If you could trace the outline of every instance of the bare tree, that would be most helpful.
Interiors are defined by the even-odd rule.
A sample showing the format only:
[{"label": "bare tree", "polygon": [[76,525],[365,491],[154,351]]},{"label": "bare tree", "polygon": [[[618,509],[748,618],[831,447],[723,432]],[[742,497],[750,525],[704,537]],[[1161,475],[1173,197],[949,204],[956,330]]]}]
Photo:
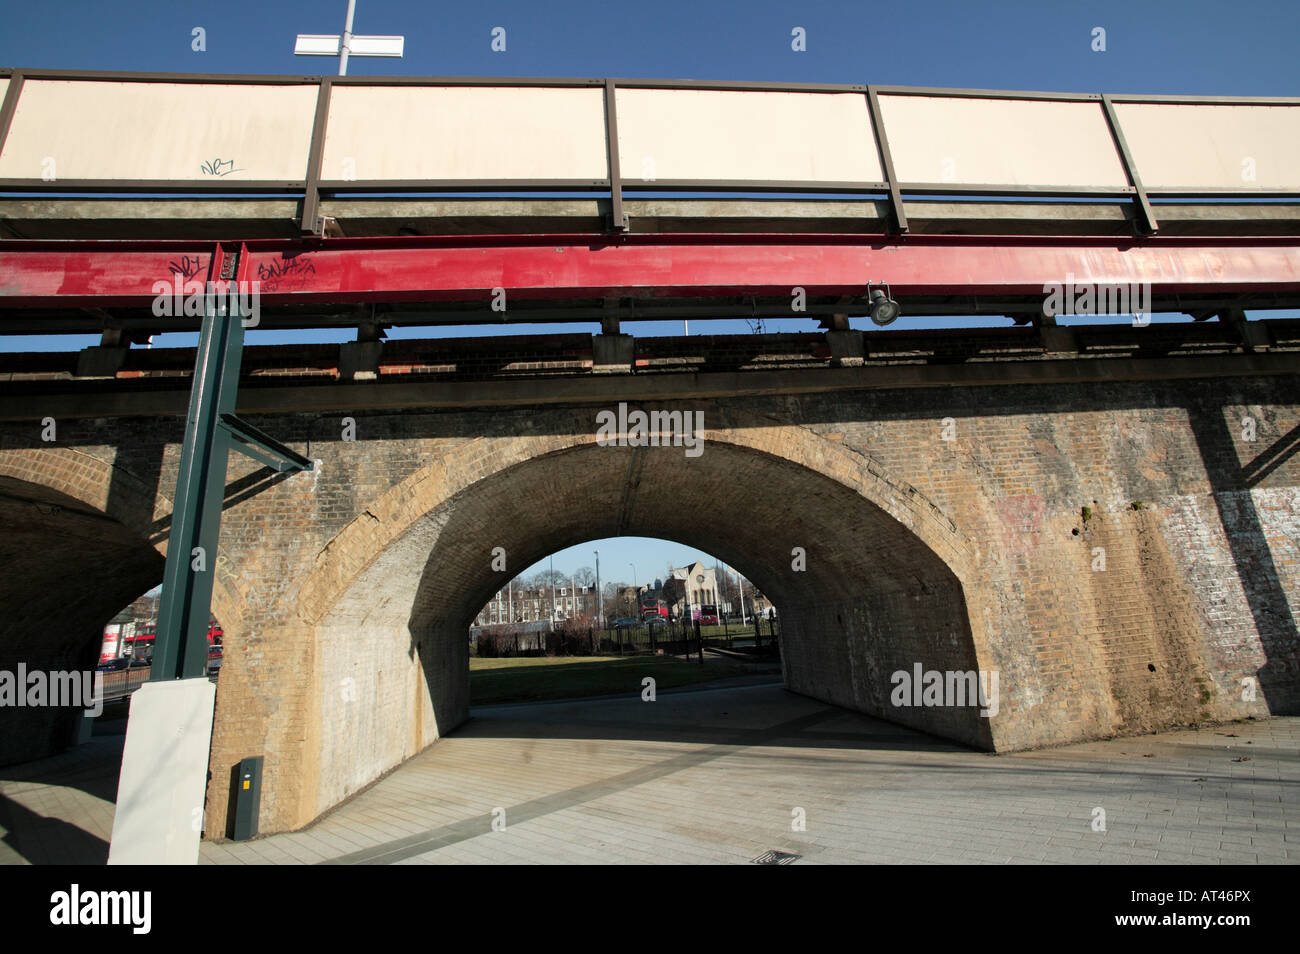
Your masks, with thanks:
[{"label": "bare tree", "polygon": [[625,581],[612,581],[603,585],[603,597],[606,616],[612,617],[620,617],[639,616],[639,610],[636,597],[633,593],[633,587]]},{"label": "bare tree", "polygon": [[539,587],[548,587],[552,585],[559,587],[564,586],[568,581],[568,576],[561,571],[548,569],[537,572],[532,579],[533,585]]},{"label": "bare tree", "polygon": [[684,600],[686,591],[685,581],[670,576],[664,582],[661,594],[662,598],[670,609],[673,613],[678,603]]},{"label": "bare tree", "polygon": [[573,578],[577,585],[585,587],[594,585],[595,581],[595,575],[593,569],[588,566],[584,566],[577,569],[573,574]]}]

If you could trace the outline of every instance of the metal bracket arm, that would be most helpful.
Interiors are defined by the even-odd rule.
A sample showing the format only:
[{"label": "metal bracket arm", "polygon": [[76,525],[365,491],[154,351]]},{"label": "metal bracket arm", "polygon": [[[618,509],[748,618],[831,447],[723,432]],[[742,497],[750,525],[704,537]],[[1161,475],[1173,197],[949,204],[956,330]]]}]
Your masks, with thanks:
[{"label": "metal bracket arm", "polygon": [[251,458],[282,473],[313,470],[313,462],[292,450],[252,425],[231,413],[222,413],[220,417],[220,427],[231,437],[231,447]]}]

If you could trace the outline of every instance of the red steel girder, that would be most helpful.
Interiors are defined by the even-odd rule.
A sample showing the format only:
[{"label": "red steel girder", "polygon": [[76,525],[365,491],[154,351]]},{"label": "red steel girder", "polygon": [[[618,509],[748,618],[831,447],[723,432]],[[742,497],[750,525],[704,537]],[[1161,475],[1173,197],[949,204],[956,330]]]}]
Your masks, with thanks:
[{"label": "red steel girder", "polygon": [[[862,295],[867,283],[888,282],[895,297],[1041,295],[1047,283],[1123,285],[1150,282],[1152,294],[1208,295],[1300,291],[1300,237],[1151,238],[1122,240],[1110,237],[906,236],[693,234],[436,236],[247,241],[245,275],[258,282],[263,305],[389,302],[487,301],[499,287],[510,297],[556,300],[613,297],[688,297],[787,296],[798,286],[809,296]],[[149,306],[162,283],[207,279],[216,242],[120,240],[54,241],[0,240],[0,308]]]}]

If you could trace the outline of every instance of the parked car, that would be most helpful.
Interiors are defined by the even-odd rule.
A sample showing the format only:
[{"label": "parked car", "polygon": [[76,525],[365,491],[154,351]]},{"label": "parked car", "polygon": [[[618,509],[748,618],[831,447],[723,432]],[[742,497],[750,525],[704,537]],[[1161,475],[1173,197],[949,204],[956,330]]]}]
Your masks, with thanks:
[{"label": "parked car", "polygon": [[701,625],[719,625],[719,619],[716,615],[710,614],[702,614],[699,621]]},{"label": "parked car", "polygon": [[610,624],[612,628],[617,629],[633,627],[641,625],[641,620],[629,617],[614,619]]},{"label": "parked car", "polygon": [[103,662],[96,668],[100,672],[110,672],[119,671],[128,668],[131,662],[130,657],[118,657],[113,659]]}]

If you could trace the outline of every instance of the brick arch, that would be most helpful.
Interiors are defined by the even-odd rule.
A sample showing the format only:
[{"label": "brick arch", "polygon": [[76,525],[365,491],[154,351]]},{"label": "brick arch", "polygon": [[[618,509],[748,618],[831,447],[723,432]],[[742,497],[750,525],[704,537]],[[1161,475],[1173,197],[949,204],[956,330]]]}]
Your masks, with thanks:
[{"label": "brick arch", "polygon": [[[800,651],[785,654],[786,683],[795,691],[927,729],[984,748],[993,747],[991,727],[971,711],[890,710],[889,673],[923,661],[928,668],[970,670],[986,657],[979,613],[968,613],[965,583],[975,551],[956,526],[922,495],[886,474],[873,460],[800,427],[782,426],[746,412],[713,407],[703,457],[684,463],[682,448],[600,447],[591,432],[592,411],[579,409],[546,419],[547,435],[486,437],[459,444],[379,497],[331,540],[298,591],[298,613],[310,631],[315,710],[321,722],[303,759],[315,768],[296,822],[313,818],[452,729],[468,714],[467,626],[489,596],[510,574],[489,573],[491,547],[505,545],[513,573],[546,554],[590,539],[627,534],[673,539],[716,554],[757,582],[779,607],[785,640]],[[689,511],[669,498],[673,487],[710,498],[715,504]],[[791,543],[807,543],[811,572],[791,572]]]},{"label": "brick arch", "polygon": [[[124,467],[82,450],[59,446],[0,450],[0,477],[50,491],[115,521],[165,558],[168,538],[154,530],[154,521],[172,514],[172,502],[168,496],[150,487]],[[211,609],[227,633],[238,633],[244,624],[243,597],[225,585],[220,576],[215,576]]]},{"label": "brick arch", "polygon": [[[362,573],[392,544],[428,513],[481,480],[528,461],[573,448],[595,444],[595,432],[576,430],[570,433],[525,436],[505,442],[483,437],[467,442],[421,468],[366,507],[322,549],[315,566],[298,591],[297,612],[308,624],[320,621]],[[790,462],[844,485],[902,524],[944,561],[963,584],[967,582],[977,556],[976,547],[941,509],[917,489],[890,476],[882,465],[870,456],[823,437],[810,430],[729,407],[711,409],[727,426],[706,428],[706,442],[726,444]]]}]

